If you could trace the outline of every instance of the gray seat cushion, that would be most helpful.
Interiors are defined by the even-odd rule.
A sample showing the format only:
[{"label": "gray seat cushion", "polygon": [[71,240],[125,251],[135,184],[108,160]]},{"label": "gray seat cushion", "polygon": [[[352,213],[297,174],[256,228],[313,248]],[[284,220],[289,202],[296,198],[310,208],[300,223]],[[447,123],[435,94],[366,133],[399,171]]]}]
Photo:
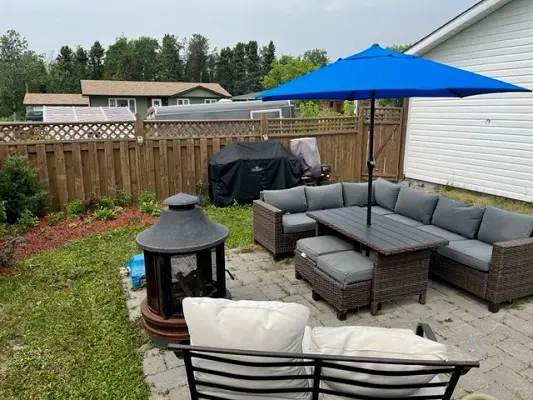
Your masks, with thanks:
[{"label": "gray seat cushion", "polygon": [[444,256],[475,269],[484,272],[489,272],[493,246],[490,244],[477,240],[462,240],[451,242],[449,245],[440,247],[437,250],[438,253]]},{"label": "gray seat cushion", "polygon": [[399,193],[402,185],[393,183],[379,177],[373,184],[374,188],[374,193],[376,204],[387,209],[394,211]]},{"label": "gray seat cushion", "polygon": [[317,260],[317,268],[344,285],[346,285],[357,282],[367,281],[372,279],[373,262],[369,258],[353,250],[319,256]]},{"label": "gray seat cushion", "polygon": [[333,184],[313,187],[314,186],[306,186],[305,191],[308,207],[308,211],[343,207],[343,196],[341,183],[337,183]]},{"label": "gray seat cushion", "polygon": [[316,221],[308,217],[307,217],[305,213],[298,213],[294,214],[286,214],[282,216],[283,233],[296,233],[308,231],[312,231],[316,229]]},{"label": "gray seat cushion", "polygon": [[460,235],[450,231],[441,228],[434,225],[422,225],[424,226],[417,227],[417,228],[426,232],[443,238],[449,241],[449,242],[461,240],[468,240],[468,239]]},{"label": "gray seat cushion", "polygon": [[335,236],[320,236],[316,237],[313,237],[301,239],[297,241],[296,250],[302,253],[310,259],[316,262],[318,256],[324,255],[341,251],[353,250],[353,245]]},{"label": "gray seat cushion", "polygon": [[478,234],[478,239],[491,244],[501,242],[530,237],[533,230],[533,216],[525,215],[513,212],[507,211],[492,207],[487,207],[482,219]]},{"label": "gray seat cushion", "polygon": [[456,201],[447,197],[440,197],[439,199],[432,218],[431,224],[439,227],[459,234],[469,239],[474,238],[477,233],[484,212],[484,208],[478,206],[468,205],[464,203]]},{"label": "gray seat cushion", "polygon": [[396,213],[409,217],[422,222],[424,224],[429,224],[438,201],[438,196],[426,193],[420,190],[410,189],[412,188],[402,187],[399,193],[395,209]]},{"label": "gray seat cushion", "polygon": [[388,209],[379,206],[373,205],[375,206],[371,206],[372,212],[380,215],[384,215],[393,214],[394,212]]},{"label": "gray seat cushion", "polygon": [[[351,206],[366,206],[368,203],[368,183],[354,183],[342,182],[343,193],[344,205],[348,207]],[[374,194],[373,192],[372,200],[372,204],[376,203],[375,202]]]},{"label": "gray seat cushion", "polygon": [[399,222],[412,227],[416,227],[423,226],[423,222],[398,214],[388,214],[384,217],[392,219]]},{"label": "gray seat cushion", "polygon": [[299,186],[290,189],[274,190],[265,190],[261,192],[261,194],[263,201],[279,209],[285,213],[298,213],[307,211],[307,203],[305,193],[305,186]]}]

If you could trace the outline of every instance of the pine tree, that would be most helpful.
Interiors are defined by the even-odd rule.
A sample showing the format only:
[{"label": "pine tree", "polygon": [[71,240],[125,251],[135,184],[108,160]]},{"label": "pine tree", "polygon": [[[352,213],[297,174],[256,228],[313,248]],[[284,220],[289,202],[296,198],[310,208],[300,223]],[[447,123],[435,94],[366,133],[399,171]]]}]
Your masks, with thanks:
[{"label": "pine tree", "polygon": [[215,82],[216,68],[217,61],[219,56],[218,50],[214,49],[209,55],[207,59],[206,65],[206,69],[207,75],[204,80],[203,78],[202,82]]},{"label": "pine tree", "polygon": [[77,75],[79,79],[86,79],[88,76],[88,55],[87,51],[80,46],[78,46],[75,53],[74,58],[74,62]]},{"label": "pine tree", "polygon": [[261,66],[262,70],[261,75],[264,76],[269,73],[272,66],[276,59],[275,52],[275,45],[271,40],[268,45],[263,47],[261,50]]},{"label": "pine tree", "polygon": [[218,83],[230,93],[234,95],[233,76],[233,53],[232,48],[226,47],[222,49],[221,48],[219,56],[216,62],[215,81]]},{"label": "pine tree", "polygon": [[245,52],[246,54],[246,69],[247,85],[246,92],[257,92],[261,90],[260,77],[261,79],[261,63],[260,58],[258,52],[258,45],[256,41],[250,41],[246,46]]},{"label": "pine tree", "polygon": [[241,95],[247,93],[248,85],[247,86],[246,61],[246,45],[241,42],[236,44],[233,50],[232,64],[233,76],[233,95]]},{"label": "pine tree", "polygon": [[179,81],[183,80],[184,69],[182,53],[184,47],[183,43],[179,41],[175,35],[166,34],[163,38],[160,52],[158,56],[159,60],[159,79],[162,81]]},{"label": "pine tree", "polygon": [[135,58],[135,67],[132,76],[133,80],[152,81],[157,80],[159,71],[158,65],[159,45],[158,40],[150,37],[141,37],[132,41],[131,45],[133,49],[133,53]]},{"label": "pine tree", "polygon": [[189,38],[187,49],[187,58],[185,68],[185,76],[188,81],[193,82],[202,82],[202,79],[207,79],[208,75],[207,68],[207,63],[209,48],[209,42],[207,38],[199,34],[194,34],[190,40]]},{"label": "pine tree", "polygon": [[95,41],[88,53],[88,60],[87,64],[88,68],[88,77],[91,79],[95,79],[97,80],[102,78],[104,74],[104,57],[105,51],[101,45],[99,41]]}]

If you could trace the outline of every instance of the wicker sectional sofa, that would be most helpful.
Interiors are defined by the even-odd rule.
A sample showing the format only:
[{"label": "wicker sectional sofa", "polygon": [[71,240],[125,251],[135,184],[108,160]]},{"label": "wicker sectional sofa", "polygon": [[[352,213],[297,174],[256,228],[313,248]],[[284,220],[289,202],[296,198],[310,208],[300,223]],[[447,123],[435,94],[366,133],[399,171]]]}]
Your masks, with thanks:
[{"label": "wicker sectional sofa", "polygon": [[[490,311],[497,312],[503,302],[533,295],[533,217],[490,207],[485,208],[462,203],[444,196],[438,196],[381,179],[377,179],[374,184],[373,212],[447,239],[450,245],[440,247],[431,254],[430,273],[488,301]],[[315,187],[303,186],[285,190],[261,192],[261,200],[254,201],[253,210],[254,239],[274,254],[275,259],[287,254],[293,254],[298,239],[315,236],[315,222],[304,214],[309,211],[347,206],[367,206],[366,183],[337,183],[325,186]]]}]

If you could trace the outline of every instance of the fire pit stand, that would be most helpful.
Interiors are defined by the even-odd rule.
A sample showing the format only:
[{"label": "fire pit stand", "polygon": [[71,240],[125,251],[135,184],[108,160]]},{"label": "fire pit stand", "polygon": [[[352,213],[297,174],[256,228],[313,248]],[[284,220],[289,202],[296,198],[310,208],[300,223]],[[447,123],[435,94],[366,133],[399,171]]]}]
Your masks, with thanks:
[{"label": "fire pit stand", "polygon": [[189,338],[187,327],[183,315],[182,300],[186,297],[220,297],[231,298],[226,288],[224,243],[229,234],[227,228],[210,220],[203,214],[197,197],[185,194],[178,194],[163,201],[167,206],[158,220],[151,227],[137,235],[137,244],[144,250],[147,296],[140,307],[144,326],[156,345],[165,346],[170,342],[186,342]]}]

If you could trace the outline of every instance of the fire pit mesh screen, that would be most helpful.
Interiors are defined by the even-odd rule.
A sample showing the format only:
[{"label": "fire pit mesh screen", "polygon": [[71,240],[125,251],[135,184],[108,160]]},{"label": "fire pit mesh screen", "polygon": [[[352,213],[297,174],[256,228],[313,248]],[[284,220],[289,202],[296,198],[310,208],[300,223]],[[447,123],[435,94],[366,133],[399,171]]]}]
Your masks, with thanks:
[{"label": "fire pit mesh screen", "polygon": [[186,297],[213,297],[217,294],[216,273],[216,266],[214,256],[211,257],[211,262],[206,265],[198,265],[198,257],[194,254],[178,256],[171,257],[172,295],[172,300],[174,315],[183,315],[182,300]]}]

